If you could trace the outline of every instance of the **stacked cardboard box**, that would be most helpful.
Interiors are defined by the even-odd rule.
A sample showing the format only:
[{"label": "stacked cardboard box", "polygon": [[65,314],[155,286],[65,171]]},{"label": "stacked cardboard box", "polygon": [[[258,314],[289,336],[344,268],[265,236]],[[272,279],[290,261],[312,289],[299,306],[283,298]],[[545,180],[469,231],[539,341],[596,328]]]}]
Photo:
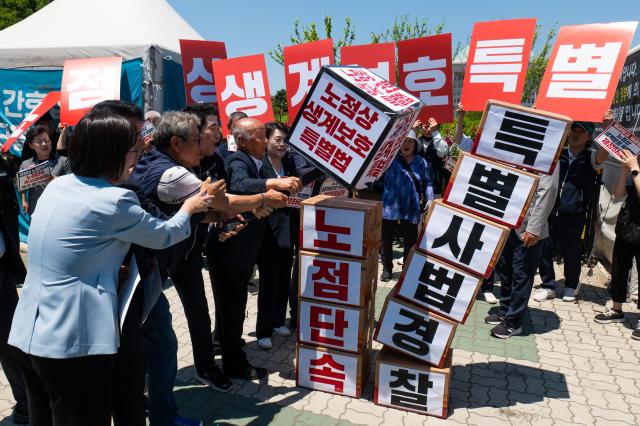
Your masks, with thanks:
[{"label": "stacked cardboard box", "polygon": [[373,338],[385,346],[377,359],[374,401],[378,404],[443,417],[447,415],[448,386],[450,381],[452,352],[449,348],[457,326],[466,320],[483,278],[489,277],[512,230],[519,228],[535,195],[539,180],[537,173],[552,174],[571,123],[569,118],[502,102],[488,101],[482,122],[482,132],[472,151],[479,155],[461,154],[455,166],[443,200],[436,200],[430,207],[423,232],[408,259],[401,279],[387,299]]},{"label": "stacked cardboard box", "polygon": [[378,254],[381,236],[381,219],[382,207],[379,202],[319,195],[303,201],[301,206],[300,251],[300,269],[298,342],[296,350],[296,379],[299,386],[355,397],[360,397],[369,373],[377,280]]}]

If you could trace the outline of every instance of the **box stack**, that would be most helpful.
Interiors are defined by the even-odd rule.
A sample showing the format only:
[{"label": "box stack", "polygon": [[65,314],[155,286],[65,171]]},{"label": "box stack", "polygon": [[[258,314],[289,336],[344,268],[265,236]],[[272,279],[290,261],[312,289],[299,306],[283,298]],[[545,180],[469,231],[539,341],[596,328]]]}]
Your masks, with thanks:
[{"label": "box stack", "polygon": [[537,173],[551,174],[559,157],[562,144],[569,130],[571,120],[567,117],[489,100],[481,123],[482,132],[474,146],[473,154],[460,154],[443,200],[437,200],[431,204],[423,231],[410,255],[400,280],[386,301],[373,338],[385,346],[377,359],[374,403],[441,417],[447,414],[448,385],[451,373],[452,352],[449,348],[457,326],[466,320],[483,278],[491,274],[512,228],[520,227],[535,195],[539,179]]},{"label": "box stack", "polygon": [[298,341],[296,352],[296,382],[300,386],[359,398],[369,373],[377,280],[377,265],[381,234],[382,207],[380,202],[318,195],[302,202],[301,211],[299,308]]}]

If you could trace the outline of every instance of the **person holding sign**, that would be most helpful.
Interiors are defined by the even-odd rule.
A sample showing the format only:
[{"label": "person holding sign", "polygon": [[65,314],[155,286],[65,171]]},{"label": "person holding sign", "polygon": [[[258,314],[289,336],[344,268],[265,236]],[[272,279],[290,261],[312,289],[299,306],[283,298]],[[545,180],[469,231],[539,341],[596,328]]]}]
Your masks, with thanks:
[{"label": "person holding sign", "polygon": [[[565,287],[562,300],[566,302],[575,302],[581,268],[581,241],[589,204],[595,195],[597,168],[607,159],[608,153],[599,146],[597,151],[590,151],[589,147],[595,128],[594,123],[584,122],[574,122],[569,133],[567,148],[562,151],[559,161],[560,174],[558,195],[549,220],[549,237],[545,242],[545,246],[539,269],[542,280],[541,288],[534,294],[534,300],[541,302],[555,297],[556,283],[553,261],[557,250],[563,258],[564,264]],[[612,118],[605,116],[605,123]]]},{"label": "person holding sign", "polygon": [[[615,231],[616,235],[612,258],[611,291],[613,304],[612,308],[608,308],[602,313],[595,316],[595,321],[604,324],[624,322],[625,317],[621,307],[626,302],[630,268],[635,257],[636,265],[640,265],[640,168],[637,157],[633,156],[630,151],[624,149],[621,153],[623,167],[614,188],[613,196],[617,199],[627,198],[618,216]],[[640,340],[640,320],[638,320],[631,337],[636,340]],[[640,301],[637,308],[640,309]]]},{"label": "person holding sign", "polygon": [[197,193],[185,202],[179,212],[168,220],[156,219],[142,209],[134,192],[117,186],[125,181],[138,156],[137,132],[130,121],[111,113],[89,113],[82,118],[76,127],[69,149],[72,174],[61,177],[52,182],[39,200],[41,207],[33,214],[29,238],[29,268],[9,337],[9,343],[28,355],[28,360],[33,369],[22,370],[29,396],[29,416],[33,425],[48,424],[78,426],[111,424],[112,396],[112,368],[119,344],[118,295],[121,262],[132,243],[160,250],[183,240],[190,235],[189,219],[193,214],[207,210],[212,198],[204,193]]},{"label": "person holding sign", "polygon": [[384,268],[380,280],[387,283],[392,278],[393,260],[392,245],[395,231],[398,230],[402,238],[404,245],[403,261],[406,262],[407,255],[416,242],[418,235],[418,226],[421,214],[426,210],[427,202],[433,200],[434,196],[431,182],[429,178],[429,167],[425,159],[418,155],[418,141],[415,133],[412,129],[402,143],[399,154],[394,160],[384,176],[382,235],[381,259]]},{"label": "person holding sign", "polygon": [[419,151],[421,155],[427,162],[429,166],[430,178],[436,194],[442,194],[444,190],[442,183],[442,177],[441,173],[445,159],[449,152],[449,146],[443,138],[439,131],[439,123],[433,118],[429,118],[428,123],[423,123],[417,119],[413,127],[416,131],[421,128],[421,135],[418,142],[423,146]]},{"label": "person holding sign", "polygon": [[27,132],[23,158],[30,155],[30,158],[23,160],[20,166],[20,171],[27,170],[45,162],[49,162],[49,168],[44,174],[48,176],[48,180],[30,188],[24,190],[20,187],[21,203],[23,211],[31,217],[34,213],[38,200],[44,191],[49,181],[55,176],[59,176],[64,174],[62,163],[59,163],[57,154],[53,150],[52,143],[49,136],[49,128],[42,125],[38,125]]}]

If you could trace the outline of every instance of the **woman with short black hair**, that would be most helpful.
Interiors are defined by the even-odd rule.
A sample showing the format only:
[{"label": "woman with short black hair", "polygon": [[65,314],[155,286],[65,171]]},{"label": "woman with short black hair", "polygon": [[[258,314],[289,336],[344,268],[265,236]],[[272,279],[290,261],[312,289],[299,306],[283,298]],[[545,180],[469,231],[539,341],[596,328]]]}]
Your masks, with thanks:
[{"label": "woman with short black hair", "polygon": [[29,398],[29,412],[31,425],[111,425],[112,364],[119,345],[118,295],[120,283],[119,276],[124,257],[132,243],[155,249],[166,248],[188,237],[190,233],[190,215],[207,210],[210,197],[200,193],[186,201],[180,211],[167,221],[154,218],[140,207],[138,199],[133,192],[117,186],[125,181],[138,156],[137,133],[131,122],[112,113],[89,113],[77,125],[69,147],[70,165],[73,173],[56,179],[46,189],[39,200],[40,206],[33,216],[29,237],[29,262],[26,280],[11,328],[9,343],[27,354],[31,367],[23,371]]},{"label": "woman with short black hair", "polygon": [[[49,135],[49,128],[43,125],[37,125],[29,130],[26,135],[22,156],[23,161],[20,165],[20,170],[24,170],[38,165],[45,162],[49,162],[51,176],[54,177],[64,174],[63,166],[58,160],[60,159],[53,148]],[[20,192],[22,209],[27,214],[31,216],[35,210],[38,200],[42,194],[48,183],[44,183]]]}]

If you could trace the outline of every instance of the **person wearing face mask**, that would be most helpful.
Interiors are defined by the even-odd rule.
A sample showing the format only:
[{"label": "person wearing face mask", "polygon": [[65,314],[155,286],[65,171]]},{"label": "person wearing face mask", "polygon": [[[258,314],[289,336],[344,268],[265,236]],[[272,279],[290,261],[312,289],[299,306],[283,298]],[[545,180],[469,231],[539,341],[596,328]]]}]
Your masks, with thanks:
[{"label": "person wearing face mask", "polygon": [[426,210],[427,202],[433,200],[434,196],[431,182],[429,178],[429,167],[425,159],[418,155],[418,141],[415,132],[411,130],[401,145],[400,151],[385,174],[383,196],[382,245],[380,254],[383,267],[381,281],[388,282],[392,278],[393,260],[392,245],[395,231],[398,230],[402,238],[404,245],[403,261],[405,265],[408,253],[415,244],[418,236],[418,225],[420,221],[421,214]]},{"label": "person wearing face mask", "polygon": [[12,324],[8,342],[26,354],[31,368],[22,370],[28,394],[30,421],[32,425],[111,425],[112,372],[115,355],[119,345],[118,295],[121,263],[131,244],[157,249],[166,248],[188,237],[191,231],[189,222],[191,215],[208,210],[212,197],[200,192],[186,200],[174,216],[165,221],[153,217],[142,209],[134,192],[117,186],[124,182],[139,154],[138,135],[130,121],[111,113],[88,113],[77,125],[69,147],[70,165],[73,173],[59,178],[50,183],[39,200],[40,208],[33,214],[29,238],[29,260],[27,276]]},{"label": "person wearing face mask", "polygon": [[[58,161],[58,155],[54,152],[49,135],[49,128],[43,125],[38,125],[28,131],[26,137],[25,146],[23,150],[23,160],[20,166],[20,170],[24,170],[48,161],[50,165],[52,178],[58,176],[65,174],[64,165]],[[34,213],[38,201],[48,183],[44,183],[24,191],[20,191],[22,210],[30,216]]]},{"label": "person wearing face mask", "polygon": [[[563,150],[559,160],[559,188],[554,207],[549,218],[549,237],[545,243],[539,269],[542,282],[541,286],[534,295],[534,300],[541,302],[546,300],[555,298],[556,292],[555,272],[553,262],[556,251],[562,255],[565,279],[562,300],[566,302],[575,302],[579,284],[581,267],[582,238],[589,204],[595,194],[597,169],[608,157],[607,151],[600,147],[594,151],[588,149],[596,127],[591,122],[574,122],[569,133],[567,148]],[[605,118],[605,127],[611,121],[610,112]]]}]

